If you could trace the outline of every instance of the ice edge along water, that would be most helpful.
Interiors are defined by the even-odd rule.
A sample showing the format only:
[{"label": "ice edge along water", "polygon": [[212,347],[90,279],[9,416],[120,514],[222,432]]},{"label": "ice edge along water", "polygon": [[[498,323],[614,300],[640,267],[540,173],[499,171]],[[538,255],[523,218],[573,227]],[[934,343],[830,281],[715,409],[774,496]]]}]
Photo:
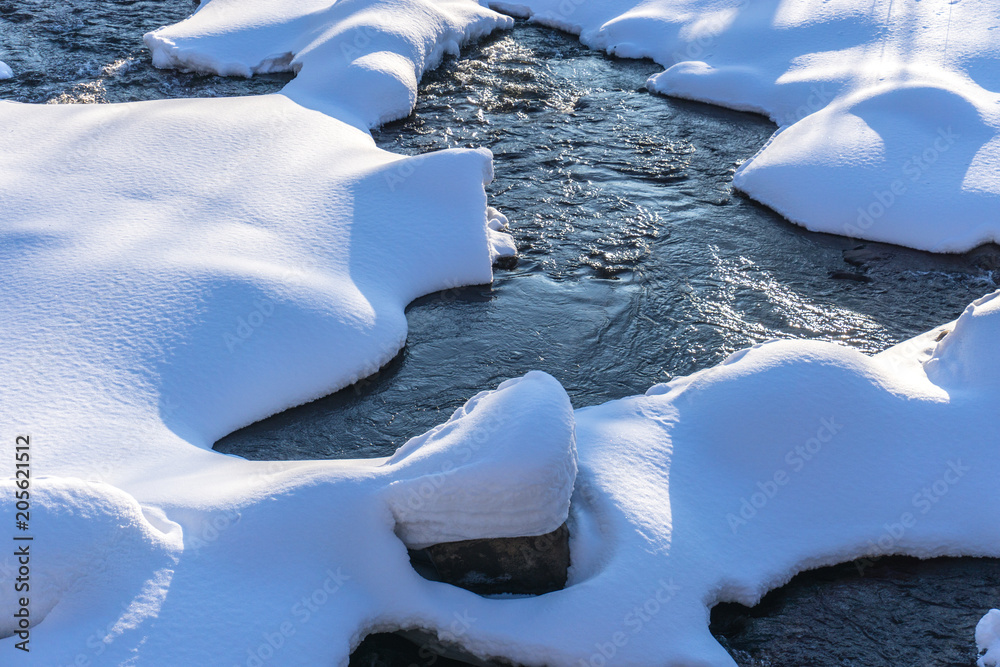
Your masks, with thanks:
[{"label": "ice edge along water", "polygon": [[[37,446],[33,525],[40,535],[60,535],[32,556],[38,583],[32,663],[165,664],[211,656],[245,665],[277,655],[282,664],[342,663],[366,631],[418,626],[459,642],[477,654],[536,664],[733,664],[707,631],[708,608],[719,600],[753,601],[803,568],[885,553],[1000,555],[995,487],[1000,471],[992,412],[998,397],[1000,301],[994,294],[972,305],[940,343],[945,326],[872,358],[832,344],[773,342],[738,353],[721,366],[652,389],[645,395],[571,413],[565,393],[553,378],[536,373],[475,398],[449,422],[412,441],[388,461],[254,463],[208,451],[212,440],[228,430],[356,379],[393,354],[405,337],[404,304],[424,292],[488,279],[492,229],[504,221],[484,211],[488,158],[482,153],[449,151],[409,161],[376,150],[363,129],[409,111],[420,73],[465,38],[510,21],[470,2],[239,3],[214,0],[173,30],[197,33],[170,43],[172,64],[214,63],[223,71],[251,48],[250,68],[302,67],[289,96],[345,122],[303,109],[280,95],[244,100],[176,102],[51,111],[0,104],[23,168],[0,170],[6,221],[3,307],[9,314],[0,369],[8,383],[3,437],[30,432]],[[416,576],[403,548],[442,539],[551,531],[570,513],[573,566],[568,589],[530,600],[489,600]],[[669,2],[622,11],[621,5],[587,4],[570,24],[535,2],[536,18],[576,29],[590,43],[630,56],[676,29],[688,46],[712,24],[733,29],[746,6],[680,15]],[[843,3],[773,23],[822,32],[864,14],[855,4]],[[694,66],[691,82],[721,80],[712,70]],[[4,521],[14,522],[11,483],[3,495]],[[9,556],[2,573],[7,596],[12,572]],[[18,602],[3,597],[8,624]],[[13,651],[12,624],[0,648]],[[745,107],[767,108],[747,92]]]}]

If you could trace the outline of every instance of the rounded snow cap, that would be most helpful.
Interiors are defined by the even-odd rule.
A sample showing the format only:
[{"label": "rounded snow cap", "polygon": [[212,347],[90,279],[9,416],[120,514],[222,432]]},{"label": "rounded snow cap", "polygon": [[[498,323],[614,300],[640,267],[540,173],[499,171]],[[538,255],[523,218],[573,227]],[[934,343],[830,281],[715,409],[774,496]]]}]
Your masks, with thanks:
[{"label": "rounded snow cap", "polygon": [[964,388],[973,389],[1000,384],[1000,349],[996,346],[1000,336],[1000,290],[985,296],[970,304],[959,318],[953,331],[942,339],[936,347],[932,356],[924,365],[928,376],[933,382],[945,388],[960,389]]}]

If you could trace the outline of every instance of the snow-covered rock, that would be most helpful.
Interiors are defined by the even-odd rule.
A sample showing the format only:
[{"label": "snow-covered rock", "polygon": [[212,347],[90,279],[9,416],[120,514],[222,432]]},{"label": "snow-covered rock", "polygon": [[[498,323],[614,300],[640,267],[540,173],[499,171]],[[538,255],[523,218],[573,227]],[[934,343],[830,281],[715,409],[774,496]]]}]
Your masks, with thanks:
[{"label": "snow-covered rock", "polygon": [[[576,475],[576,462],[572,407],[563,389],[553,377],[537,371],[473,397],[445,423],[401,447],[388,461],[398,479],[391,484],[389,503],[396,520],[399,537],[413,549],[440,543],[478,538],[541,535],[549,532],[566,520]],[[453,452],[450,461],[442,452]]]},{"label": "snow-covered rock", "polygon": [[12,70],[9,65],[1,61],[0,62],[0,80],[8,79],[13,78],[14,75]]},{"label": "snow-covered rock", "polygon": [[145,39],[157,67],[172,67],[247,77],[257,72],[296,71],[298,76],[281,91],[304,106],[319,110],[366,129],[409,115],[415,103],[417,84],[423,72],[436,66],[445,54],[457,55],[461,44],[512,24],[512,19],[469,0],[342,0],[332,4],[327,0],[214,0],[203,4],[191,18],[146,34]]},{"label": "snow-covered rock", "polygon": [[977,663],[978,667],[997,667],[1000,663],[1000,609],[992,609],[978,622],[975,633],[975,639],[979,650],[982,654]]}]

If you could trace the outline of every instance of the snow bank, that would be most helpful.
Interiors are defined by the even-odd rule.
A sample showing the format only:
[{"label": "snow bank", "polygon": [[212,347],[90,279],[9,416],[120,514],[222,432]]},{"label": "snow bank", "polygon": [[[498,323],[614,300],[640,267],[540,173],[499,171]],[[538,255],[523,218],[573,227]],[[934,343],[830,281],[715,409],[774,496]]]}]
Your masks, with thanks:
[{"label": "snow bank", "polygon": [[978,667],[996,667],[1000,662],[1000,610],[994,608],[984,616],[977,625],[975,635],[977,646],[980,652],[984,652],[977,662]]},{"label": "snow bank", "polygon": [[[284,646],[280,664],[310,665],[340,662],[367,631],[381,623],[415,623],[436,589],[412,570],[404,544],[550,532],[566,521],[576,471],[572,409],[560,384],[538,372],[475,398],[444,426],[406,446],[390,461],[255,463],[210,451],[211,442],[230,430],[368,375],[397,353],[406,338],[405,305],[423,293],[491,280],[491,259],[504,239],[502,214],[487,208],[483,185],[493,176],[488,151],[453,150],[408,159],[377,149],[368,133],[277,95],[235,99],[158,101],[121,105],[28,105],[0,102],[0,124],[8,130],[0,163],[0,277],[3,318],[0,375],[5,379],[0,439],[30,438],[30,521],[20,535],[30,542],[30,651],[25,664],[201,664],[206,654],[227,664],[260,661]],[[0,557],[0,650],[18,656],[20,599],[11,596],[22,558],[11,549]],[[0,484],[0,514],[8,527],[16,523],[15,483]]]},{"label": "snow bank", "polygon": [[0,80],[8,79],[13,78],[14,75],[12,69],[4,62],[0,61]]},{"label": "snow bank", "polygon": [[259,72],[296,71],[298,76],[281,91],[293,100],[366,129],[409,115],[415,103],[417,84],[423,72],[436,66],[445,54],[457,55],[461,44],[512,24],[512,20],[469,0],[343,0],[332,4],[325,0],[298,0],[276,3],[271,0],[213,0],[204,4],[190,19],[146,34],[145,41],[158,68],[172,67],[247,77]]},{"label": "snow bank", "polygon": [[585,44],[624,57],[648,57],[668,68],[648,81],[651,91],[766,114],[780,126],[780,132],[735,175],[735,186],[795,222],[813,230],[899,244],[937,252],[960,252],[986,242],[1000,242],[1000,180],[997,176],[1000,159],[1000,36],[993,7],[982,3],[908,2],[846,0],[787,2],[776,0],[523,0],[517,3],[495,2],[492,6],[579,34]]},{"label": "snow bank", "polygon": [[[17,378],[26,404],[45,395],[26,365],[54,355],[66,400],[120,403],[156,413],[182,436],[206,447],[230,430],[287,407],[325,395],[374,372],[400,350],[406,338],[405,306],[416,297],[450,287],[490,282],[494,232],[487,227],[484,181],[492,177],[489,151],[451,150],[408,159],[377,149],[368,133],[299,106],[280,95],[224,100],[167,101],[113,106],[0,104],[0,121],[9,131],[0,172],[0,194],[4,198],[5,292],[0,299],[10,318],[10,342],[24,346],[24,358],[5,360],[5,378]],[[105,364],[106,350],[129,351],[119,364]],[[71,304],[69,312],[50,312],[53,303]]]}]

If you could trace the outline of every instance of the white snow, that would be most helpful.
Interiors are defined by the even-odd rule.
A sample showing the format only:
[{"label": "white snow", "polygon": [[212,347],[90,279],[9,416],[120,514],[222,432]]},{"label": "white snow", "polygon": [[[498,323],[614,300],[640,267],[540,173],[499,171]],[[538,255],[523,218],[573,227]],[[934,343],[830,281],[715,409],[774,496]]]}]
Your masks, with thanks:
[{"label": "white snow", "polygon": [[513,24],[513,20],[468,0],[342,0],[332,4],[327,0],[210,0],[186,21],[150,32],[144,37],[157,67],[173,67],[246,77],[258,72],[295,71],[298,76],[281,91],[299,103],[367,129],[408,115],[415,104],[417,84],[424,71],[434,68],[446,54],[457,55],[461,44]]},{"label": "white snow", "polygon": [[14,75],[12,70],[9,65],[0,60],[0,80],[3,80],[13,78]]},{"label": "white snow", "polygon": [[977,646],[982,655],[977,662],[978,667],[997,667],[1000,663],[1000,609],[991,609],[977,624],[975,635]]}]

